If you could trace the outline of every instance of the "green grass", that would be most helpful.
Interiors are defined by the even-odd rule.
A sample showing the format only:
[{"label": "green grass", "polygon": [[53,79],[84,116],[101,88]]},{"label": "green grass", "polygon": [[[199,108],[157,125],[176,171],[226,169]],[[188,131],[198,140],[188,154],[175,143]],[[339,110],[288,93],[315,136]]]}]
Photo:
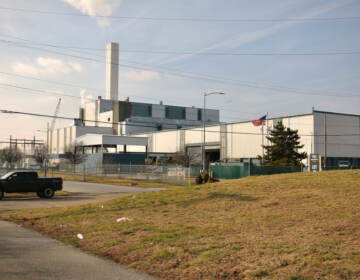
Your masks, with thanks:
[{"label": "green grass", "polygon": [[[115,261],[164,279],[291,279],[295,280],[314,279],[360,279],[360,171],[333,171],[318,173],[303,173],[253,177],[185,188],[173,188],[153,193],[136,194],[97,204],[89,204],[75,207],[1,212],[0,218],[12,221],[37,230],[61,241],[110,258]],[[117,223],[115,219],[125,216],[134,219],[130,222]],[[84,239],[80,240],[76,238],[76,233],[83,233]],[[67,224],[62,229],[59,224]]]}]

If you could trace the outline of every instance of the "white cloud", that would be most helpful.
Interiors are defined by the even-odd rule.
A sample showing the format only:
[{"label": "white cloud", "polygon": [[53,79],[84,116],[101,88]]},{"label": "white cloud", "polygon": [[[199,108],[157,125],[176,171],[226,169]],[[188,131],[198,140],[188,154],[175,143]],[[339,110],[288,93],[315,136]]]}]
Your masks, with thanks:
[{"label": "white cloud", "polygon": [[76,63],[72,62],[68,64],[74,69],[72,70],[75,70],[77,72],[82,72],[82,65],[80,63]]},{"label": "white cloud", "polygon": [[33,64],[28,64],[21,62],[17,62],[12,65],[12,69],[14,73],[35,76],[41,76],[61,74],[69,74],[73,72],[81,72],[82,68],[81,64],[72,62],[67,62],[59,59],[40,57],[38,57]]},{"label": "white cloud", "polygon": [[72,6],[76,9],[80,11],[80,12],[96,19],[99,25],[103,27],[110,25],[109,20],[100,16],[108,16],[112,15],[113,11],[118,8],[121,4],[123,0],[62,0],[66,3]]},{"label": "white cloud", "polygon": [[12,68],[13,72],[20,74],[22,74],[34,76],[38,76],[39,74],[39,69],[36,68],[36,67],[26,64],[18,62],[14,64],[13,63]]},{"label": "white cloud", "polygon": [[154,71],[132,71],[128,73],[127,72],[126,77],[130,80],[143,81],[156,80],[160,80],[161,78],[159,73]]}]

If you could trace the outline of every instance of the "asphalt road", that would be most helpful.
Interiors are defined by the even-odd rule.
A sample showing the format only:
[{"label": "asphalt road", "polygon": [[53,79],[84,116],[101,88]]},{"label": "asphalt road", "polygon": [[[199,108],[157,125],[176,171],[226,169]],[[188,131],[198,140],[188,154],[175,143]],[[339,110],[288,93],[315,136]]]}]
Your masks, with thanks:
[{"label": "asphalt road", "polygon": [[63,190],[72,193],[67,196],[56,196],[51,199],[43,199],[36,197],[6,197],[6,193],[4,199],[0,201],[0,211],[5,210],[40,208],[61,207],[73,206],[93,202],[97,202],[111,199],[130,194],[163,190],[159,188],[143,188],[119,186],[92,183],[68,181],[64,181]]},{"label": "asphalt road", "polygon": [[[75,248],[69,247],[57,241],[44,236],[36,232],[8,222],[0,221],[0,280],[31,280],[35,279],[40,280],[45,279],[58,280],[56,279],[79,280],[83,279],[90,280],[94,279],[108,280],[131,280],[154,279],[148,276],[129,269],[112,262],[83,252]],[[63,189],[72,194],[68,196],[58,196],[48,200],[35,197],[4,198],[0,203],[0,210],[9,210],[35,208],[58,207],[77,205],[85,203],[102,201],[130,194],[162,190],[158,188],[149,188],[123,187],[110,185],[78,182],[65,181]]]},{"label": "asphalt road", "polygon": [[0,279],[3,280],[55,280],[59,279],[74,280],[80,280],[84,279],[89,280],[145,280],[156,279],[115,263],[83,252],[78,249],[67,246],[55,240],[45,237],[38,233],[8,222],[0,221]]}]

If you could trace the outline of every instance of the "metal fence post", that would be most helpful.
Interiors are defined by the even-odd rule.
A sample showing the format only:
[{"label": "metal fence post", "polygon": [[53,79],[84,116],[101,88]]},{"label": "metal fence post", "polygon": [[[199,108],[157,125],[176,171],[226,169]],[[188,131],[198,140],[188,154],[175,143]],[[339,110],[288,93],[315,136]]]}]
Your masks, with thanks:
[{"label": "metal fence post", "polygon": [[44,177],[47,177],[47,162],[45,159],[44,164]]},{"label": "metal fence post", "polygon": [[86,182],[86,167],[84,162],[83,165],[83,173],[82,171],[83,182]]},{"label": "metal fence post", "polygon": [[188,183],[190,187],[191,185],[191,168],[189,165],[188,170]]}]

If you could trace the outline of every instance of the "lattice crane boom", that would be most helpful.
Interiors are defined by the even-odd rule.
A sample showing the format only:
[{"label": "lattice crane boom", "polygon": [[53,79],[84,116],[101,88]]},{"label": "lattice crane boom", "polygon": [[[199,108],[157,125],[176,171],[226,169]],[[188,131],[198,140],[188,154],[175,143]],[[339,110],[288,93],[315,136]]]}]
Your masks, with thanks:
[{"label": "lattice crane boom", "polygon": [[59,98],[55,111],[53,119],[51,124],[50,131],[52,133],[54,129],[56,120],[58,116],[59,110],[60,108],[61,98]]}]

